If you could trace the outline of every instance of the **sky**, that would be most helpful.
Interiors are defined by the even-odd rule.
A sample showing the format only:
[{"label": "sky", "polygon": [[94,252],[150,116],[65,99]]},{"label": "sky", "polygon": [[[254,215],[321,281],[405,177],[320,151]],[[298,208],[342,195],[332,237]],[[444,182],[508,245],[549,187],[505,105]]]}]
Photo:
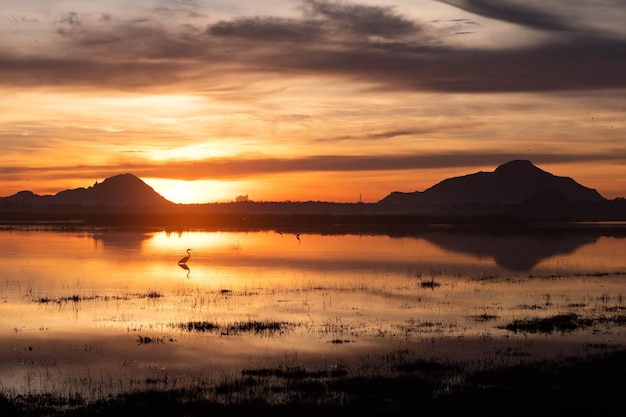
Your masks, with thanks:
[{"label": "sky", "polygon": [[445,178],[491,170],[513,159],[527,159],[554,175],[569,176],[609,198],[626,197],[626,25],[626,0],[365,0],[349,1],[303,0],[100,0],[24,0],[0,2],[0,197],[26,190],[49,195],[68,188],[87,187],[115,174],[134,173],[168,199],[178,203],[227,202],[245,195],[252,201],[299,201],[376,202],[393,191],[422,191]]}]

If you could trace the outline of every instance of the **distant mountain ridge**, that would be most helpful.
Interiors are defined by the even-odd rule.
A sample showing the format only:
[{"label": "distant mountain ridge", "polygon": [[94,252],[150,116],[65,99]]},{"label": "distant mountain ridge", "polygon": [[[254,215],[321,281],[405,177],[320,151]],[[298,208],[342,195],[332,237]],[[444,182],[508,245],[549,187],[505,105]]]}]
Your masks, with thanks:
[{"label": "distant mountain ridge", "polygon": [[422,192],[393,192],[379,202],[383,204],[406,205],[432,205],[469,203],[490,204],[496,203],[509,204],[518,204],[526,200],[535,198],[541,193],[551,192],[561,194],[571,201],[576,202],[586,201],[595,202],[607,201],[594,189],[588,188],[578,183],[570,177],[559,177],[540,169],[527,160],[514,160],[499,166],[492,172],[485,172],[481,171],[463,176],[446,179]]},{"label": "distant mountain ridge", "polygon": [[201,205],[174,204],[163,197],[139,178],[129,173],[110,177],[90,187],[64,190],[54,195],[41,196],[28,191],[21,191],[11,196],[0,198],[0,211],[5,219],[37,218],[79,218],[83,215],[108,214],[122,216],[126,214],[159,214],[183,221],[208,222],[211,215],[218,213],[245,219],[250,215],[330,214],[335,215],[392,215],[405,214],[429,216],[429,218],[455,219],[494,216],[505,216],[522,219],[586,219],[619,220],[624,219],[623,202],[617,199],[611,203],[593,189],[585,187],[568,177],[559,177],[538,168],[527,160],[514,160],[499,166],[492,172],[480,172],[446,179],[422,192],[393,192],[377,203],[283,202],[251,202],[209,203]]},{"label": "distant mountain ridge", "polygon": [[86,188],[80,188],[64,190],[54,195],[47,195],[41,196],[28,191],[21,191],[11,196],[4,198],[5,202],[17,204],[26,204],[38,206],[51,205],[72,205],[95,206],[99,205],[115,207],[139,208],[144,207],[162,208],[174,204],[158,194],[155,190],[133,174],[127,173],[107,178],[101,183],[96,182],[93,186]]}]

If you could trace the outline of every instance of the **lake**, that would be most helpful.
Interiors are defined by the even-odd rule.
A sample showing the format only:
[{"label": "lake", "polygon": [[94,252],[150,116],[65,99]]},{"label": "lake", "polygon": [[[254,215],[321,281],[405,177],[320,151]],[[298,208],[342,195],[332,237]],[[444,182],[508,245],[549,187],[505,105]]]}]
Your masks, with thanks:
[{"label": "lake", "polygon": [[[134,390],[209,384],[256,369],[299,369],[371,373],[386,372],[388,355],[401,353],[416,358],[459,362],[468,367],[498,366],[531,360],[586,354],[626,345],[626,239],[603,232],[551,233],[507,235],[434,231],[412,236],[254,232],[185,231],[181,232],[100,229],[28,228],[6,228],[0,231],[0,389],[9,397],[42,393],[96,399]],[[183,267],[177,263],[190,247],[191,258]]]}]

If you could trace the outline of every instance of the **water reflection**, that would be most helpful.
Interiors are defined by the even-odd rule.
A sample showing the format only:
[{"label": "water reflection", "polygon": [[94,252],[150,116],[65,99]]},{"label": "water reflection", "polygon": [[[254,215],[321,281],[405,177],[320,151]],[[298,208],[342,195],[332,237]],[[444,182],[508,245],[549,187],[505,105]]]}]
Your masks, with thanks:
[{"label": "water reflection", "polygon": [[550,236],[540,235],[470,235],[447,233],[425,235],[426,239],[447,251],[462,252],[480,258],[493,258],[497,265],[512,271],[530,271],[539,263],[556,255],[572,254],[582,246],[595,244],[600,236],[593,236],[579,234]]},{"label": "water reflection", "polygon": [[[105,230],[70,232],[16,230],[0,232],[0,376],[4,388],[35,392],[70,386],[77,391],[114,393],[146,380],[188,378],[193,371],[220,374],[287,357],[310,363],[335,364],[358,359],[358,355],[403,348],[430,357],[472,358],[497,357],[502,361],[523,359],[530,355],[579,351],[581,346],[626,343],[626,334],[609,321],[611,313],[625,310],[623,279],[626,274],[626,240],[599,232],[548,237],[527,235],[507,236],[473,235],[444,232],[398,238],[381,235],[358,235],[282,234],[271,232],[142,232]],[[512,334],[503,327],[518,317],[549,317],[563,312],[572,313],[604,327],[552,335]],[[178,263],[186,248],[193,248],[193,257]],[[107,387],[96,386],[105,380],[112,381]],[[501,357],[501,351],[521,354]],[[65,268],[68,259],[74,259],[71,269]],[[193,276],[187,262],[193,263]]]},{"label": "water reflection", "polygon": [[114,230],[103,230],[91,233],[90,235],[93,239],[96,246],[102,245],[103,249],[116,250],[124,249],[131,250],[139,250],[145,242],[153,238],[152,234],[129,230],[122,231]]},{"label": "water reflection", "polygon": [[188,278],[190,274],[190,268],[185,264],[187,263],[181,263],[179,262],[178,264],[180,268],[187,271],[186,277]]}]

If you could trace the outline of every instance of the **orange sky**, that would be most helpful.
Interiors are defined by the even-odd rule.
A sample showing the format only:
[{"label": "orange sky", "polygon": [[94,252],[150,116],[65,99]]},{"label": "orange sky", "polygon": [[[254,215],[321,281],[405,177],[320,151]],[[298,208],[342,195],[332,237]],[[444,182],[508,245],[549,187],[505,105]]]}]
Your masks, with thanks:
[{"label": "orange sky", "polygon": [[444,179],[481,170],[490,171],[511,159],[528,159],[548,172],[573,178],[609,198],[626,195],[626,28],[626,9],[617,2],[595,1],[431,0],[335,2],[316,0],[292,0],[216,2],[198,0],[78,1],[27,0],[0,4],[0,185],[0,197],[26,189],[42,194],[91,185],[112,175],[130,172],[140,177],[166,197],[177,202],[233,201],[240,194],[257,201],[279,200],[378,201],[392,191],[421,191]]}]

